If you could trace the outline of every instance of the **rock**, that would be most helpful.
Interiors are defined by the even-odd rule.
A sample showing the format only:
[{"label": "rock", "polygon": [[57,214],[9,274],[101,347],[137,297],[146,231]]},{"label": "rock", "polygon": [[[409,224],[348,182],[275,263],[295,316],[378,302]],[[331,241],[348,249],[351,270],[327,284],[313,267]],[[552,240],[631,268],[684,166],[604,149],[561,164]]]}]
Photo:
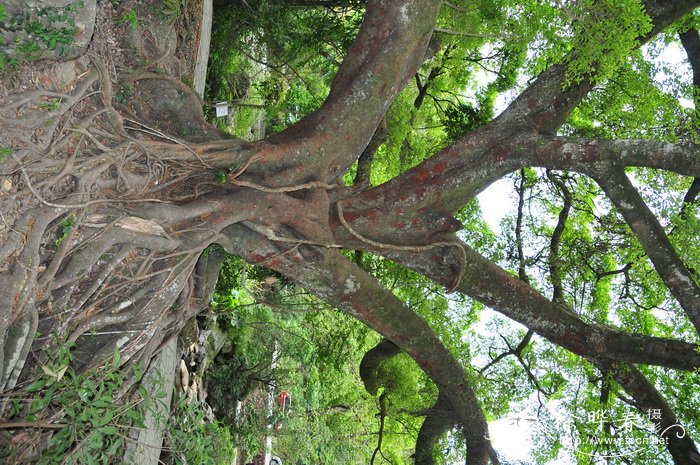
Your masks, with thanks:
[{"label": "rock", "polygon": [[185,361],[181,358],[179,365],[178,372],[175,379],[177,387],[179,387],[185,393],[189,384],[189,372]]},{"label": "rock", "polygon": [[[97,0],[6,0],[4,3],[7,15],[3,22],[5,26],[0,29],[0,43],[6,44],[1,49],[2,54],[20,61],[34,61],[40,59],[70,59],[80,56],[90,42],[94,31],[97,7]],[[43,26],[42,34],[31,35],[25,29],[28,22],[37,22]]]}]

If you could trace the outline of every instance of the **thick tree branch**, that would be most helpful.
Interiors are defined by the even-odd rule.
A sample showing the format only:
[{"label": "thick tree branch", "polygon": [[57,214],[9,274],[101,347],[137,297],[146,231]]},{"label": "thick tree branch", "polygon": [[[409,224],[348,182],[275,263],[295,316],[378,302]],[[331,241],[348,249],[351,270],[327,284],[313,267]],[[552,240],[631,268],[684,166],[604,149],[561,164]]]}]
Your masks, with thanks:
[{"label": "thick tree branch", "polygon": [[559,255],[562,238],[572,205],[572,197],[570,191],[566,185],[565,180],[561,179],[548,170],[547,176],[562,194],[564,202],[559,214],[558,219],[550,240],[550,245],[548,259],[550,278],[553,288],[552,301],[566,305],[563,284],[563,278],[561,268],[561,260]]},{"label": "thick tree branch", "polygon": [[[685,50],[693,72],[693,94],[695,106],[694,117],[694,127],[697,132],[700,128],[700,33],[695,29],[691,29],[679,35],[683,46]],[[696,177],[683,200],[684,204],[681,210],[681,217],[685,219],[688,204],[694,203],[700,191],[700,177]]]},{"label": "thick tree branch", "polygon": [[[565,306],[552,302],[523,281],[507,272],[463,243],[465,251],[467,268],[457,290],[479,301],[527,327],[552,342],[585,358],[603,358],[631,363],[649,364],[684,370],[691,370],[700,366],[700,354],[697,350],[698,346],[681,341],[622,332],[603,326],[585,323]],[[445,272],[444,259],[437,251],[413,252],[374,250],[442,284],[449,283],[455,276]]]},{"label": "thick tree branch", "polygon": [[674,425],[680,425],[679,419],[668,404],[666,400],[648,379],[641,372],[638,368],[627,364],[611,362],[610,360],[600,359],[593,361],[602,372],[610,374],[633,398],[635,407],[644,414],[649,414],[653,409],[661,412],[660,418],[651,419],[657,426],[659,435],[666,440],[666,446],[676,465],[700,465],[700,455],[694,442],[687,432]]},{"label": "thick tree branch", "polygon": [[593,176],[599,171],[602,165],[613,163],[619,167],[640,167],[660,169],[692,177],[700,177],[700,145],[681,143],[677,144],[644,140],[609,140],[560,137],[541,137],[533,136],[519,141],[523,162],[527,160],[533,165],[554,169],[574,171]]},{"label": "thick tree branch", "polygon": [[[700,178],[695,178],[692,183],[685,195],[683,199],[684,204],[682,208],[685,209],[688,204],[695,203],[700,193]],[[680,213],[683,214],[683,212]]]},{"label": "thick tree branch", "polygon": [[[537,135],[553,136],[592,87],[586,79],[577,85],[564,86],[567,64],[559,64],[551,67],[537,78],[502,114],[489,124],[471,132],[439,153],[384,185],[368,191],[357,199],[357,205],[348,205],[347,212],[355,210],[361,217],[365,207],[381,199],[386,213],[378,215],[376,219],[362,217],[362,222],[373,223],[376,229],[382,229],[377,223],[383,218],[391,218],[408,211],[427,211],[438,207],[445,212],[455,212],[487,186],[504,175],[520,168],[534,165],[585,172],[586,163],[593,163],[600,158],[590,151],[584,154],[583,147],[565,147],[576,152],[569,154],[551,146],[546,150],[537,144],[549,145]],[[688,150],[689,146],[637,141],[600,142],[621,154],[627,164],[668,169],[695,177],[700,176],[700,158],[697,149]],[[647,40],[700,4],[700,0],[647,0],[646,7],[654,25],[651,33],[640,39]],[[395,224],[412,224],[413,228],[393,228],[392,236],[409,242],[424,232],[420,227],[426,219],[419,215]],[[565,158],[569,163],[560,162],[559,157]]]},{"label": "thick tree branch", "polygon": [[240,226],[235,225],[227,229],[227,235],[235,245],[235,252],[252,262],[267,266],[287,276],[328,303],[347,312],[390,340],[414,359],[449,400],[464,429],[467,446],[468,464],[473,465],[486,465],[493,453],[488,438],[488,427],[479,401],[470,385],[469,378],[463,366],[445,346],[426,322],[371,276],[332,248],[322,250],[303,246],[281,253],[272,244],[262,241],[260,236],[252,235]]},{"label": "thick tree branch", "polygon": [[675,250],[663,228],[630,181],[622,169],[612,168],[605,170],[596,179],[612,202],[620,212],[634,233],[662,279],[672,294],[677,300],[700,335],[700,289],[693,276]]},{"label": "thick tree branch", "polygon": [[432,408],[428,410],[424,421],[420,428],[416,442],[415,465],[435,465],[434,450],[437,445],[440,438],[444,434],[458,422],[452,412],[449,400],[441,394]]},{"label": "thick tree branch", "polygon": [[517,252],[518,264],[518,277],[526,283],[530,282],[526,267],[526,261],[524,251],[524,244],[522,231],[524,215],[526,184],[526,174],[524,169],[520,169],[519,183],[516,189],[518,196],[518,206],[516,218],[515,233],[515,244]]},{"label": "thick tree branch", "polygon": [[358,164],[356,174],[353,182],[353,186],[358,186],[362,188],[370,187],[371,169],[375,155],[378,149],[386,142],[388,135],[386,120],[384,118],[378,127],[369,143],[358,159]]},{"label": "thick tree branch", "polygon": [[[314,112],[286,130],[268,139],[260,148],[259,159],[265,163],[252,164],[248,171],[253,181],[268,187],[282,187],[312,179],[329,182],[345,172],[357,159],[368,144],[389,106],[397,94],[415,74],[421,63],[432,34],[440,3],[430,0],[405,0],[399,1],[376,0],[369,2],[362,27],[334,79],[329,96],[318,111]],[[272,171],[276,175],[268,176]]]},{"label": "thick tree branch", "polygon": [[399,354],[401,350],[398,346],[389,340],[383,339],[378,345],[366,352],[360,364],[359,373],[362,380],[365,386],[366,391],[372,396],[376,395],[380,386],[380,382],[377,371],[381,363]]},{"label": "thick tree branch", "polygon": [[[631,363],[656,364],[684,370],[700,367],[700,356],[696,346],[678,341],[621,333],[596,325],[587,325],[567,309],[549,301],[521,280],[507,273],[466,246],[469,265],[459,290],[525,325],[556,344],[591,361],[604,372],[611,373],[619,384],[634,397],[637,407],[644,412],[649,409],[662,409],[664,417],[657,423],[664,429],[677,422],[677,418],[663,398],[653,386]],[[697,451],[692,440],[688,437],[678,438],[673,431],[666,431],[662,437],[668,438],[667,447],[677,465],[698,463]],[[405,252],[401,258],[415,270],[435,279],[441,274],[425,266],[432,259],[425,257],[421,260],[407,260]],[[397,262],[398,252],[392,252],[393,257]]]}]

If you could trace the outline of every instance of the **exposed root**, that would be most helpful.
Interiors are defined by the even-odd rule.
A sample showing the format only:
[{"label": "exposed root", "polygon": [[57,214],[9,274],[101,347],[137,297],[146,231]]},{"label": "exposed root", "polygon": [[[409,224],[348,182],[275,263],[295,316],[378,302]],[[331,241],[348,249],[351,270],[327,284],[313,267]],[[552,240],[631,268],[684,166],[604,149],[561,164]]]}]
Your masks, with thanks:
[{"label": "exposed root", "polygon": [[173,137],[169,136],[158,130],[150,127],[142,123],[132,119],[125,118],[125,120],[140,126],[140,128],[126,127],[126,129],[141,131],[146,133],[150,135],[154,135],[182,146],[196,157],[204,166],[208,168],[213,168],[208,163],[201,158],[199,154],[183,142]]},{"label": "exposed root", "polygon": [[320,188],[328,190],[334,189],[339,186],[335,184],[330,184],[319,181],[313,181],[296,185],[276,188],[272,188],[260,185],[252,182],[240,180],[229,177],[229,183],[242,187],[246,187],[269,193],[285,193]]}]

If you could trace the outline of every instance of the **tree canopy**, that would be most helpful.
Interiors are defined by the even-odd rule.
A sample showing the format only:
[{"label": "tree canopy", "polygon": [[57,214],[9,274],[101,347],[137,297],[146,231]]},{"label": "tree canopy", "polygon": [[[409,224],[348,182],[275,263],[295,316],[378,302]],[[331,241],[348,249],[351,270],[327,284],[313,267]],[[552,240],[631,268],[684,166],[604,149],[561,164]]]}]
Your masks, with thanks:
[{"label": "tree canopy", "polygon": [[[93,36],[86,51],[55,62],[60,43],[80,34],[68,10],[0,8],[3,30],[29,34],[3,51],[0,121],[0,346],[1,429],[27,428],[37,434],[3,433],[7,457],[59,457],[55,463],[91,463],[85,450],[105,450],[104,463],[120,458],[126,413],[92,418],[70,405],[77,403],[101,408],[106,398],[126,406],[135,397],[150,398],[141,376],[153,358],[193,317],[223,313],[248,331],[263,320],[277,328],[270,340],[293,334],[286,354],[306,365],[296,373],[292,360],[281,363],[292,381],[315,385],[303,401],[305,414],[292,420],[305,435],[348,443],[347,456],[327,444],[316,456],[282,435],[279,443],[301,460],[341,460],[351,463],[510,463],[491,441],[488,422],[504,418],[534,420],[532,461],[543,464],[563,456],[582,463],[698,464],[700,348],[699,145],[700,36],[694,0],[473,1],[387,0],[320,2],[218,1],[205,103],[191,90],[174,51],[173,15],[187,3],[97,2]],[[495,232],[484,220],[477,195],[499,180],[511,186],[512,209]],[[232,124],[212,123],[209,102],[224,99],[237,108]],[[363,421],[372,422],[371,446],[359,425],[339,420],[354,402]],[[320,371],[346,371],[354,365],[356,382]],[[689,67],[671,65],[666,58],[676,53]],[[38,445],[21,448],[21,439],[29,437]],[[286,315],[279,320],[261,305]],[[92,375],[110,373],[95,385]],[[63,24],[57,33],[45,21]]]}]

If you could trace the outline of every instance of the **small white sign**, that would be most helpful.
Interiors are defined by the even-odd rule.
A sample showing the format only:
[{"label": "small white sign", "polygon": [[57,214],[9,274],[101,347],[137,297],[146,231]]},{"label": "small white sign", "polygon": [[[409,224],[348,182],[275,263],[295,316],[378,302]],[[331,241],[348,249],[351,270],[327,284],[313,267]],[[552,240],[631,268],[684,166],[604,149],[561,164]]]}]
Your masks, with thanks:
[{"label": "small white sign", "polygon": [[226,102],[216,102],[215,106],[216,112],[216,117],[221,117],[226,116],[229,114],[229,110],[228,103]]}]

